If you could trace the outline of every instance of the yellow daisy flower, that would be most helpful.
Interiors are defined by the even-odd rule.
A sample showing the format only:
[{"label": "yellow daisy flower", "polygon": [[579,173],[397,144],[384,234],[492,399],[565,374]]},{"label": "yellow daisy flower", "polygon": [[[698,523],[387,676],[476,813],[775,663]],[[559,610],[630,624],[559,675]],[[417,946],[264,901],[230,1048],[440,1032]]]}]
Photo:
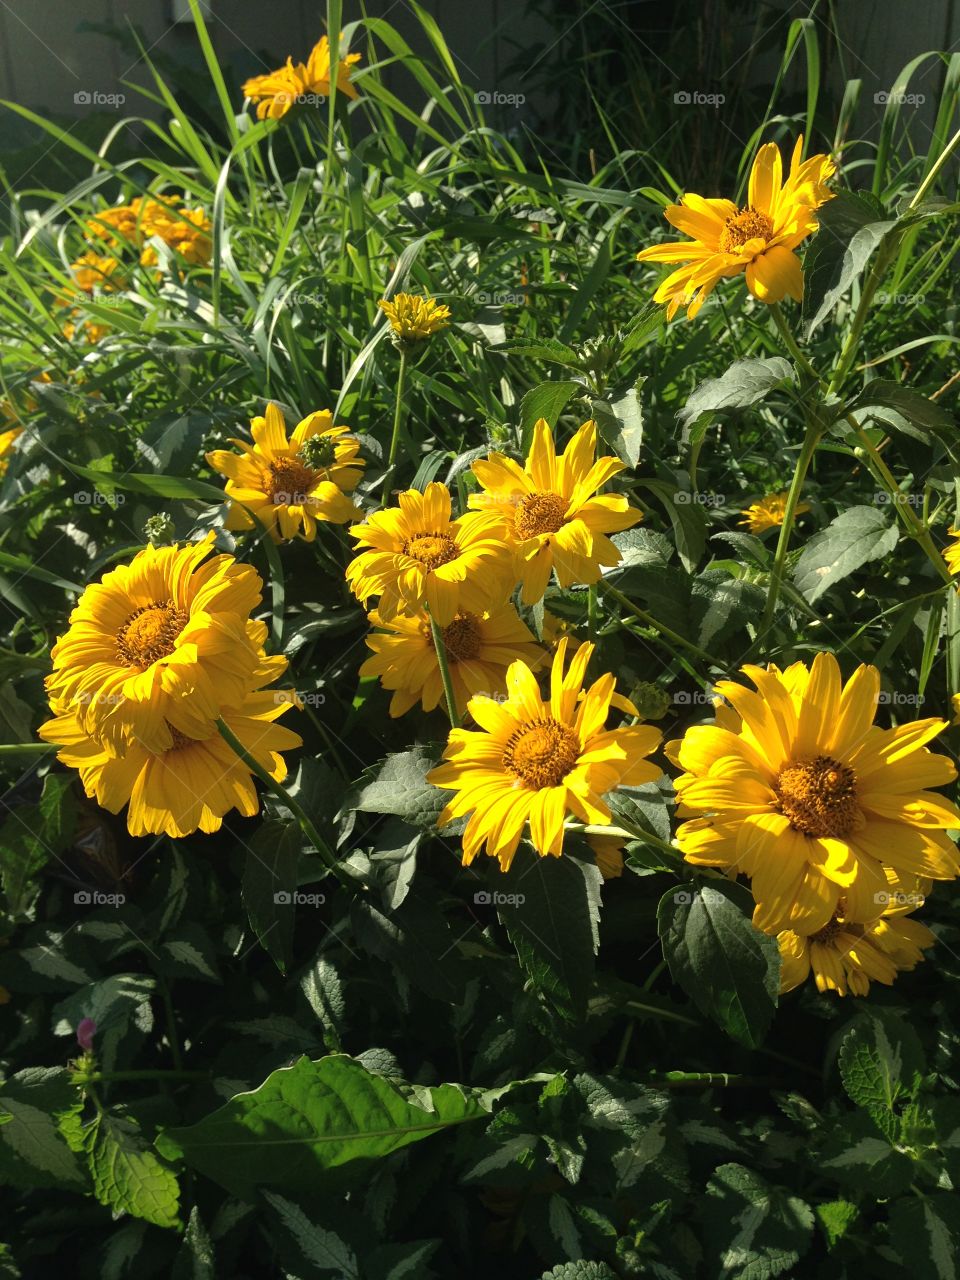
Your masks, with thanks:
[{"label": "yellow daisy flower", "polygon": [[623,837],[601,834],[592,834],[587,837],[587,841],[594,853],[597,866],[604,880],[619,878],[623,875],[624,865],[623,847],[624,843]]},{"label": "yellow daisy flower", "polygon": [[955,575],[960,574],[960,529],[956,528],[952,528],[948,531],[949,535],[955,539],[954,543],[946,547],[943,552],[943,557],[951,573]]},{"label": "yellow daisy flower", "polygon": [[76,261],[72,263],[70,268],[75,285],[85,293],[92,294],[96,288],[109,293],[117,288],[117,282],[114,278],[121,265],[117,257],[101,255],[93,251],[87,251]]},{"label": "yellow daisy flower", "polygon": [[[749,506],[740,513],[746,518],[737,523],[748,527],[750,533],[759,534],[783,524],[788,495],[787,490],[769,494]],[[799,515],[810,512],[809,503],[797,503],[795,514]]]},{"label": "yellow daisy flower", "polygon": [[[289,56],[285,66],[265,74],[248,79],[242,87],[245,97],[257,104],[257,119],[280,119],[296,105],[319,105],[318,100],[329,97],[331,86],[331,67],[328,37],[322,36],[309,55],[306,65],[293,62]],[[337,92],[355,100],[358,94],[350,79],[352,69],[361,59],[361,55],[355,53],[347,55],[338,61],[336,78]]]},{"label": "yellow daisy flower", "polygon": [[[259,812],[259,799],[250,769],[216,731],[197,740],[170,726],[170,747],[154,753],[137,741],[131,744],[123,757],[112,756],[89,737],[75,708],[49,721],[39,732],[44,739],[62,746],[57,759],[78,771],[87,795],[114,814],[128,804],[127,823],[131,835],[165,834],[179,839],[199,830],[210,834],[220,829],[224,815],[234,809],[247,818]],[[258,690],[249,692],[237,708],[222,708],[222,719],[252,757],[278,782],[283,782],[287,771],[281,752],[303,745],[298,734],[273,722],[296,701],[292,691]],[[272,667],[265,678],[275,678]]]},{"label": "yellow daisy flower", "polygon": [[451,496],[445,485],[432,481],[423,493],[410,489],[399,494],[399,506],[373,513],[366,523],[352,526],[349,531],[363,550],[347,567],[346,580],[361,603],[379,594],[378,615],[383,622],[391,622],[397,614],[417,614],[426,606],[440,627],[449,626],[459,611],[480,615],[512,587],[512,556],[496,535],[496,518],[473,513],[451,520]]},{"label": "yellow daisy flower", "polygon": [[226,554],[210,556],[215,536],[211,532],[200,542],[183,546],[149,547],[84,590],[70,616],[70,627],[51,650],[53,668],[46,685],[55,714],[75,711],[80,727],[113,755],[122,755],[132,740],[155,753],[171,749],[174,731],[195,739],[211,736],[223,706],[239,706],[261,661],[256,638],[262,625],[247,620],[262,596],[259,573]]},{"label": "yellow daisy flower", "polygon": [[[474,694],[497,695],[506,689],[506,669],[514,660],[522,660],[533,670],[547,657],[509,601],[481,614],[460,612],[441,630],[457,706],[462,708]],[[423,612],[410,616],[399,615],[385,623],[375,610],[368,616],[372,626],[380,629],[369,634],[365,641],[374,654],[361,665],[359,675],[379,677],[384,688],[394,691],[390,706],[390,717],[400,717],[420,700],[424,712],[432,711],[443,701],[443,688],[428,615]]]},{"label": "yellow daisy flower", "polygon": [[879,671],[862,664],[842,688],[838,663],[831,653],[818,653],[809,669],[800,661],[785,670],[743,667],[758,692],[731,681],[718,681],[716,691],[732,705],[717,707],[715,725],[692,725],[681,740],[666,744],[667,757],[686,772],[675,782],[680,816],[693,818],[679,827],[676,840],[688,863],[732,869],[750,877],[755,902],[754,925],[771,934],[790,929],[808,935],[826,927],[844,898],[844,919],[862,925],[879,919],[888,887],[884,865],[905,876],[953,879],[960,871],[956,847],[945,831],[960,828],[960,809],[930,789],[953,781],[958,773],[948,757],[932,753],[924,746],[947,726],[945,720],[929,719],[884,729],[873,725],[880,689]]},{"label": "yellow daisy flower", "polygon": [[741,209],[728,199],[706,198],[687,192],[680,203],[668,206],[664,212],[669,223],[691,239],[685,241],[657,244],[639,252],[636,260],[684,264],[665,278],[656,289],[654,301],[667,303],[667,319],[672,319],[680,305],[687,305],[687,318],[694,318],[720,279],[745,272],[748,290],[762,302],[777,303],[787,294],[799,301],[802,297],[802,269],[794,250],[819,227],[814,211],[834,196],[825,183],[835,172],[834,160],[822,153],[802,162],[803,136],[796,141],[788,179],[783,182],[781,155],[776,143],[766,143],[757,153],[750,176],[747,205]]},{"label": "yellow daisy flower", "polygon": [[615,689],[615,676],[605,673],[584,692],[583,683],[594,645],[581,644],[564,675],[567,642],[562,641],[552,664],[550,697],[544,702],[531,669],[522,660],[512,663],[507,674],[507,699],[503,701],[476,695],[469,701],[467,710],[481,730],[451,729],[443,763],[428,773],[427,779],[436,786],[457,792],[438,817],[438,826],[470,813],[463,837],[463,863],[470,864],[484,844],[489,855],[498,858],[503,872],[509,869],[525,826],[529,822],[529,839],[541,856],[561,854],[567,813],[588,824],[609,824],[612,816],[602,797],[620,785],[637,785],[657,779],[662,771],[644,758],[659,746],[661,733],[647,726],[612,729],[605,728]]},{"label": "yellow daisy flower", "polygon": [[155,236],[160,238],[189,262],[202,265],[208,263],[212,252],[211,222],[202,208],[190,209],[182,205],[182,197],[166,192],[162,202],[149,197],[136,197],[129,204],[109,207],[86,221],[88,233],[105,240],[114,249],[126,244],[142,248],[140,263],[145,266],[155,265],[158,259],[155,247],[145,243]]},{"label": "yellow daisy flower", "polygon": [[643,518],[623,495],[598,495],[597,491],[626,465],[610,455],[596,459],[597,433],[594,421],[583,423],[560,456],[556,454],[551,429],[543,418],[537,422],[525,467],[496,451],[471,467],[484,492],[470,497],[469,507],[497,516],[497,535],[515,552],[524,604],[534,604],[544,596],[553,569],[562,588],[576,583],[591,584],[599,580],[602,568],[618,565],[622,554],[606,535],[625,530]]},{"label": "yellow daisy flower", "polygon": [[833,991],[840,995],[866,996],[871,980],[891,986],[898,972],[912,970],[924,957],[922,951],[934,945],[935,937],[926,926],[917,921],[905,918],[907,913],[894,907],[873,924],[860,924],[846,921],[840,909],[822,929],[807,937],[790,931],[781,932],[777,939],[782,961],[780,991],[786,993],[801,985],[812,972],[819,992]]},{"label": "yellow daisy flower", "polygon": [[12,452],[16,440],[22,433],[24,428],[18,426],[0,433],[0,478],[6,473],[9,463],[9,456]]},{"label": "yellow daisy flower", "polygon": [[220,449],[205,455],[210,467],[227,477],[226,494],[232,499],[226,524],[230,530],[244,530],[256,527],[245,506],[267,527],[274,542],[299,537],[309,542],[314,541],[318,522],[347,523],[363,513],[346,495],[359,483],[365,463],[359,457],[359,443],[344,426],[334,427],[332,413],[327,410],[311,413],[299,423],[288,439],[285,418],[277,405],[269,403],[264,416],[251,419],[252,446],[239,438],[229,441],[243,451],[241,455]]},{"label": "yellow daisy flower", "polygon": [[449,307],[437,303],[432,299],[400,292],[395,294],[392,300],[380,299],[377,305],[387,315],[396,343],[402,348],[412,349],[449,325],[451,312]]}]

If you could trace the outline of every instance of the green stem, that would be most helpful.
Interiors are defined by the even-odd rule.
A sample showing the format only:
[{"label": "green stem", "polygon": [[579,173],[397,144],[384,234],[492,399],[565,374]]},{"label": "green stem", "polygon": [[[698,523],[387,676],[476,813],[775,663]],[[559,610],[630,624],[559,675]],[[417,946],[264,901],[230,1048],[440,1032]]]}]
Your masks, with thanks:
[{"label": "green stem", "polygon": [[183,1068],[183,1063],[176,1023],[174,1008],[168,985],[164,979],[160,978],[159,985],[167,1023],[167,1035],[175,1070],[179,1071]]},{"label": "green stem", "polygon": [[598,622],[598,588],[595,582],[588,587],[587,607],[588,634],[591,641],[596,641]]},{"label": "green stem", "polygon": [[670,855],[672,861],[679,866],[682,861],[682,855],[677,848],[649,831],[636,829],[632,830],[617,826],[591,825],[584,825],[574,822],[567,822],[567,829],[581,831],[586,836],[602,836],[619,838],[625,841],[635,841],[649,844]]},{"label": "green stem", "polygon": [[54,744],[38,743],[21,743],[17,744],[0,744],[0,755],[40,755],[57,751],[58,747]]},{"label": "green stem", "polygon": [[763,1077],[711,1072],[697,1073],[675,1071],[668,1072],[647,1077],[646,1082],[658,1087],[677,1088],[750,1087],[783,1087],[783,1082],[767,1077]]},{"label": "green stem", "polygon": [[73,1082],[80,1086],[90,1083],[121,1081],[166,1081],[179,1079],[186,1080],[210,1080],[213,1076],[213,1071],[169,1070],[125,1070],[110,1072],[97,1071],[89,1073],[74,1073]]},{"label": "green stem", "polygon": [[908,205],[908,209],[916,208],[953,152],[960,144],[960,129],[953,136],[936,161]]},{"label": "green stem", "polygon": [[601,586],[605,592],[646,625],[666,639],[690,652],[703,661],[712,665],[714,660],[711,656],[636,606],[619,590],[602,581]]},{"label": "green stem", "polygon": [[785,576],[784,567],[795,520],[797,506],[806,476],[821,434],[821,427],[817,418],[811,418],[808,423],[786,501],[783,522],[781,526],[765,606],[758,633],[758,639],[766,632],[772,620]]},{"label": "green stem", "polygon": [[461,722],[458,712],[447,656],[442,630],[431,613],[427,610],[430,623],[433,642],[442,681],[451,727],[459,727]]},{"label": "green stem", "polygon": [[866,456],[866,460],[878,481],[890,496],[900,519],[908,535],[917,541],[944,582],[950,585],[954,585],[954,578],[934,542],[928,528],[915,514],[907,503],[902,500],[904,496],[878,449],[872,442],[864,429],[850,413],[845,418],[856,434],[861,449]]},{"label": "green stem", "polygon": [[320,835],[312,821],[297,801],[292,798],[283,786],[276,781],[247,751],[222,718],[217,718],[217,727],[222,737],[247,766],[290,811],[295,816],[308,839],[314,846],[330,872],[346,885],[352,885],[350,878],[339,865],[335,855]]},{"label": "green stem", "polygon": [[387,461],[387,469],[384,479],[384,493],[394,472],[396,456],[398,449],[403,411],[403,402],[408,358],[406,353],[401,350],[400,354],[396,390],[395,408],[392,432]]}]

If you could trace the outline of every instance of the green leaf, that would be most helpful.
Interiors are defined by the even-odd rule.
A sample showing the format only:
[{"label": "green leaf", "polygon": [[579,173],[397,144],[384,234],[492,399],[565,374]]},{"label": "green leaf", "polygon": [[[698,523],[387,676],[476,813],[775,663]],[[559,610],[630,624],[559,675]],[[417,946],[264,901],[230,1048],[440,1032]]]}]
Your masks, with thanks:
[{"label": "green leaf", "polygon": [[616,1274],[604,1262],[577,1260],[560,1264],[542,1273],[540,1280],[617,1280]]},{"label": "green leaf", "polygon": [[570,381],[543,383],[531,389],[522,397],[520,405],[520,422],[522,446],[524,454],[528,451],[535,425],[540,419],[544,419],[551,429],[555,428],[558,418],[572,396],[583,389],[580,383]]},{"label": "green leaf", "polygon": [[702,1011],[725,1029],[732,1037],[749,1047],[759,1046],[772,1019],[778,1002],[780,960],[776,940],[754,929],[749,917],[750,896],[741,886],[716,879],[707,884],[691,884],[669,890],[660,901],[657,914],[660,937],[671,974]]},{"label": "green leaf", "polygon": [[169,1159],[183,1158],[189,1165],[240,1197],[252,1198],[256,1189],[269,1187],[297,1194],[317,1193],[338,1184],[324,1178],[330,1171],[361,1167],[392,1152],[463,1123],[481,1119],[490,1113],[479,1093],[450,1084],[404,1092],[396,1084],[370,1072],[351,1057],[336,1055],[313,1061],[303,1056],[292,1066],[273,1071],[258,1089],[232,1097],[225,1105],[192,1126],[166,1129],[157,1138],[157,1149]]},{"label": "green leaf", "polygon": [[321,955],[303,975],[300,981],[300,988],[313,1011],[323,1026],[325,1034],[325,1042],[328,1048],[339,1050],[344,1029],[346,1006],[342,984],[336,968],[330,959]]},{"label": "green leaf", "polygon": [[104,1205],[117,1211],[125,1212],[161,1227],[176,1227],[180,1225],[178,1213],[179,1187],[173,1171],[156,1157],[142,1138],[138,1124],[132,1118],[101,1111],[82,1130],[82,1148],[87,1157],[96,1197]]},{"label": "green leaf", "polygon": [[833,309],[846,290],[861,273],[873,250],[893,223],[885,219],[885,213],[878,200],[862,193],[839,191],[818,213],[819,229],[804,258],[804,292],[802,315],[806,325],[805,337],[807,341]]},{"label": "green leaf", "polygon": [[866,1112],[855,1112],[832,1123],[823,1146],[817,1157],[818,1170],[850,1189],[853,1194],[861,1194],[866,1185],[874,1196],[889,1197],[904,1191],[909,1187],[915,1174],[915,1165],[908,1155],[896,1149],[878,1130],[874,1122]]},{"label": "green leaf", "polygon": [[742,630],[762,614],[765,592],[758,584],[731,577],[721,570],[704,570],[691,584],[692,607],[695,618],[700,618],[696,644],[710,652],[710,646],[715,645]]},{"label": "green leaf", "polygon": [[265,1189],[262,1194],[276,1214],[284,1234],[293,1244],[298,1271],[306,1264],[306,1274],[331,1277],[335,1280],[360,1280],[361,1274],[356,1256],[352,1248],[337,1235],[313,1223],[297,1203]]},{"label": "green leaf", "polygon": [[960,1271],[960,1212],[955,1193],[940,1191],[920,1196],[911,1196],[896,1200],[889,1208],[890,1241],[915,1280],[954,1280]]},{"label": "green leaf", "polygon": [[579,368],[581,362],[577,352],[565,344],[555,339],[539,337],[535,340],[513,339],[499,345],[493,350],[509,356],[523,355],[553,363]]},{"label": "green leaf", "polygon": [[887,520],[882,507],[854,506],[843,511],[824,529],[812,537],[805,546],[795,569],[795,584],[811,605],[828,590],[863,565],[890,553],[897,545],[898,529]]},{"label": "green leaf", "polygon": [[528,847],[521,847],[506,874],[496,874],[495,887],[502,900],[493,899],[522,967],[535,988],[567,1019],[577,1020],[583,1017],[594,974],[602,878],[595,864],[577,859],[566,846],[562,858],[541,857]]},{"label": "green leaf", "polygon": [[815,1210],[819,1223],[825,1234],[829,1248],[833,1249],[839,1241],[843,1239],[849,1229],[856,1220],[859,1214],[857,1206],[849,1201],[840,1199],[815,1205]]},{"label": "green leaf", "polygon": [[688,398],[678,416],[685,431],[704,416],[727,409],[748,407],[765,398],[772,391],[791,383],[795,376],[793,365],[782,356],[736,361],[718,378],[707,380],[698,385]]},{"label": "green leaf", "polygon": [[435,828],[437,817],[449,798],[446,792],[426,782],[425,775],[436,763],[434,756],[424,747],[418,746],[408,751],[387,756],[372,781],[363,786],[353,801],[353,807],[364,812],[394,814],[414,826],[426,829]]},{"label": "green leaf", "polygon": [[116,1069],[119,1047],[126,1039],[131,1027],[142,1034],[153,1029],[153,1019],[150,1001],[156,987],[156,981],[150,976],[133,973],[118,973],[84,986],[56,1004],[51,1011],[52,1030],[54,1035],[74,1038],[77,1026],[85,1018],[91,1019],[97,1024],[96,1043],[97,1056],[102,1069],[109,1071]]},{"label": "green leaf", "polygon": [[77,811],[72,774],[52,773],[45,778],[40,800],[37,805],[20,805],[10,811],[0,830],[0,877],[9,912],[15,916],[27,914],[36,893],[35,878],[51,858],[61,853],[71,841],[76,823]]},{"label": "green leaf", "polygon": [[639,393],[645,379],[640,377],[635,386],[612,404],[604,400],[591,400],[591,412],[596,421],[600,437],[628,467],[638,466],[643,440],[643,414]]},{"label": "green leaf", "polygon": [[[673,527],[677,550],[684,567],[688,573],[692,573],[703,554],[706,543],[707,518],[704,507],[687,491],[663,482],[644,479],[640,483],[655,494],[661,502]],[[681,575],[674,575],[675,584]]]},{"label": "green leaf", "polygon": [[953,416],[935,402],[893,380],[874,379],[845,407],[845,411],[865,416],[873,406],[895,410],[895,415],[884,415],[883,422],[887,424],[894,421],[899,414],[921,432],[921,438],[928,439],[931,434],[948,436],[956,430]]},{"label": "green leaf", "polygon": [[242,897],[250,923],[263,947],[273,959],[281,973],[285,973],[290,960],[295,918],[294,894],[298,883],[297,875],[302,845],[302,837],[298,823],[269,820],[263,823],[248,843],[242,883]]},{"label": "green leaf", "polygon": [[893,1109],[900,1099],[916,1097],[925,1068],[923,1052],[917,1035],[905,1021],[889,1011],[874,1010],[857,1018],[846,1033],[840,1046],[839,1065],[844,1088],[853,1102],[865,1108],[888,1139],[894,1142],[900,1125]]},{"label": "green leaf", "polygon": [[708,1249],[713,1261],[711,1273],[732,1280],[768,1280],[792,1271],[810,1247],[814,1215],[805,1201],[769,1184],[758,1174],[740,1164],[732,1163],[718,1167],[708,1183],[703,1215],[708,1233]]},{"label": "green leaf", "polygon": [[86,1180],[83,1170],[58,1127],[57,1116],[79,1111],[82,1102],[67,1070],[60,1068],[31,1068],[16,1073],[0,1086],[0,1183],[23,1188],[69,1187],[75,1190],[85,1190]]}]

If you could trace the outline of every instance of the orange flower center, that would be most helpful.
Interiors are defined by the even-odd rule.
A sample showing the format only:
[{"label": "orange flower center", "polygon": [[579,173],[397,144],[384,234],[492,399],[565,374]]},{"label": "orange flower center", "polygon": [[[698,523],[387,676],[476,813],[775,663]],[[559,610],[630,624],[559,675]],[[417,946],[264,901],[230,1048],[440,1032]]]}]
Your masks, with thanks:
[{"label": "orange flower center", "polygon": [[184,734],[175,727],[167,723],[173,740],[172,747],[168,748],[168,752],[179,750],[185,746],[194,745],[197,741]]},{"label": "orange flower center", "polygon": [[455,663],[477,659],[482,645],[479,626],[480,620],[476,615],[469,613],[457,613],[450,624],[442,629],[443,643],[449,661]]},{"label": "orange flower center", "polygon": [[268,492],[271,502],[276,505],[298,505],[304,503],[316,479],[316,475],[312,468],[306,465],[297,457],[276,459],[269,464],[270,476],[268,483]]},{"label": "orange flower center", "polygon": [[434,570],[458,558],[460,549],[454,539],[446,534],[435,532],[417,534],[405,542],[402,549],[404,554],[418,561],[429,570]]},{"label": "orange flower center", "polygon": [[722,253],[736,253],[747,241],[758,238],[768,242],[773,236],[773,222],[766,214],[747,208],[728,219],[720,237],[719,246]]},{"label": "orange flower center", "polygon": [[576,764],[581,748],[578,735],[572,728],[549,717],[524,723],[507,739],[502,758],[503,766],[512,772],[529,787],[538,789],[557,786]]},{"label": "orange flower center", "polygon": [[549,491],[535,491],[523,496],[517,504],[514,520],[514,526],[517,536],[522,539],[530,538],[543,534],[556,532],[563,526],[568,505],[567,500],[560,495]]},{"label": "orange flower center", "polygon": [[774,784],[779,803],[779,811],[788,818],[792,827],[806,836],[844,838],[855,828],[859,820],[856,790],[856,775],[852,769],[826,756],[819,756],[811,761],[791,762],[781,769]]},{"label": "orange flower center", "polygon": [[135,610],[116,634],[116,651],[118,659],[125,665],[143,670],[174,651],[176,639],[188,623],[188,615],[169,599],[164,602],[152,603]]},{"label": "orange flower center", "polygon": [[843,917],[843,901],[841,900],[838,910],[833,917],[821,930],[810,936],[809,942],[827,946],[832,945],[838,934],[842,932],[857,938],[863,937],[866,932],[866,926],[845,921]]}]

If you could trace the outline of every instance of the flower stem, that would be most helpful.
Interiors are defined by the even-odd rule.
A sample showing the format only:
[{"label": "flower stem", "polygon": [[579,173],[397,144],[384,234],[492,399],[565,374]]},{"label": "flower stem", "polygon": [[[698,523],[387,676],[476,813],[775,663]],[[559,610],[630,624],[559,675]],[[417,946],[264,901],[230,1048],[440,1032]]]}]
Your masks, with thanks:
[{"label": "flower stem", "polygon": [[758,634],[758,638],[765,633],[771,623],[783,583],[785,563],[796,515],[796,510],[809,467],[821,435],[822,428],[818,418],[810,416],[786,501],[783,522],[781,526],[770,579],[765,607]]},{"label": "flower stem", "polygon": [[399,367],[396,388],[395,410],[390,444],[387,461],[387,469],[384,479],[384,490],[385,492],[393,474],[398,449],[403,411],[403,399],[404,395],[408,355],[401,350],[399,358]]},{"label": "flower stem", "polygon": [[651,615],[642,610],[635,605],[619,590],[603,582],[602,587],[605,592],[646,625],[674,644],[687,650],[703,661],[713,665],[715,659],[677,633],[658,621]]},{"label": "flower stem", "polygon": [[217,718],[217,727],[222,737],[247,766],[290,811],[294,815],[308,839],[314,846],[330,872],[345,884],[352,885],[350,878],[339,865],[335,855],[320,835],[312,821],[300,805],[289,794],[247,751],[222,718]]},{"label": "flower stem", "polygon": [[433,642],[442,681],[451,727],[459,727],[461,723],[457,707],[442,630],[431,613],[427,610],[430,623]]}]

